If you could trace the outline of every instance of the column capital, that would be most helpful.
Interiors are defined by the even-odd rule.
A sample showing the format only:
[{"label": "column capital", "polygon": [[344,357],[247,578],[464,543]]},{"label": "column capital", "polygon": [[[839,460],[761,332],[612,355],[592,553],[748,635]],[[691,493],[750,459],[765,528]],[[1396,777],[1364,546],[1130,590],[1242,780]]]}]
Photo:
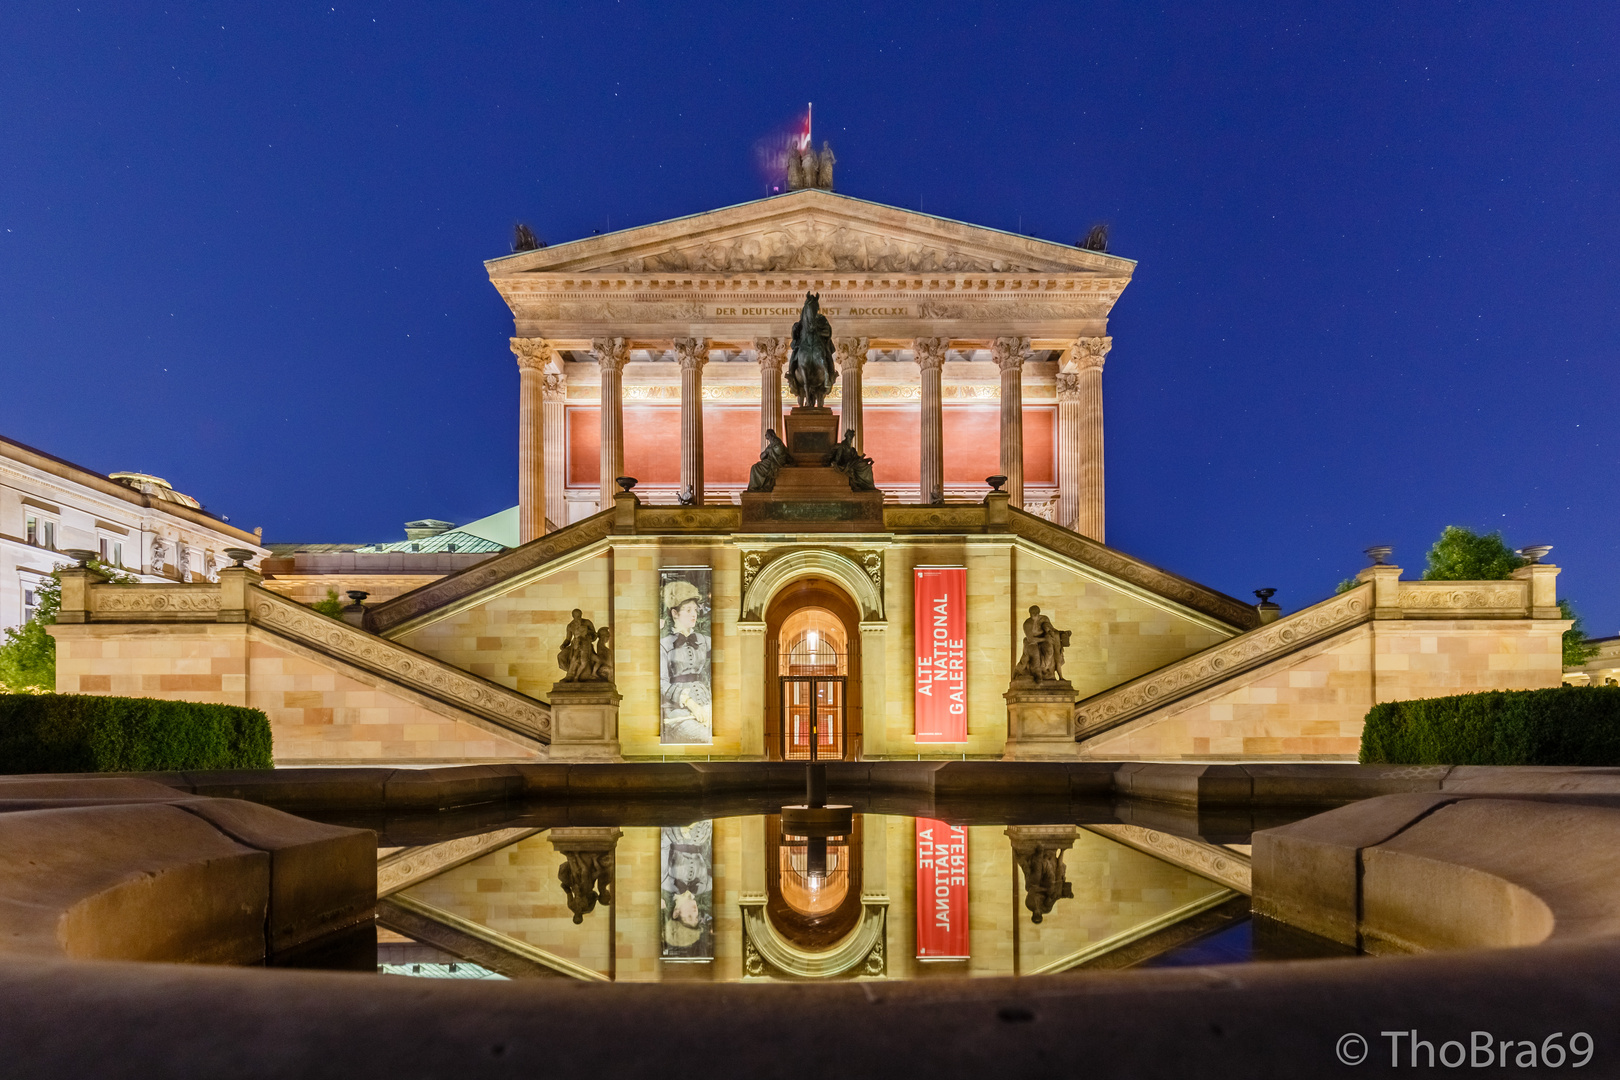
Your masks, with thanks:
[{"label": "column capital", "polygon": [[780,370],[787,360],[791,342],[787,338],[771,337],[754,338],[753,344],[757,361],[762,368],[767,369],[774,368]]},{"label": "column capital", "polygon": [[1082,392],[1079,373],[1071,372],[1059,372],[1056,376],[1056,395],[1059,402],[1080,400]]},{"label": "column capital", "polygon": [[554,361],[555,352],[549,342],[542,338],[524,338],[512,337],[510,341],[510,347],[516,358],[519,369],[542,370]]},{"label": "column capital", "polygon": [[1072,371],[1079,371],[1103,367],[1105,357],[1111,349],[1112,340],[1110,336],[1079,338],[1071,345],[1065,368]]},{"label": "column capital", "polygon": [[565,375],[553,372],[546,372],[543,377],[543,393],[546,401],[565,401],[567,384]]},{"label": "column capital", "polygon": [[865,337],[847,337],[834,339],[834,360],[839,372],[847,375],[852,370],[858,372],[866,361],[866,356],[869,346],[869,339]]},{"label": "column capital", "polygon": [[675,338],[672,343],[677,357],[677,361],[683,370],[699,370],[708,363],[709,340],[705,338]]},{"label": "column capital", "polygon": [[928,337],[913,339],[913,349],[916,361],[922,370],[940,370],[945,360],[949,339],[942,337]]},{"label": "column capital", "polygon": [[620,371],[628,361],[629,351],[626,339],[621,336],[611,338],[595,338],[591,340],[591,352],[593,357],[604,370]]},{"label": "column capital", "polygon": [[992,360],[1003,373],[1009,370],[1020,370],[1030,353],[1030,337],[997,337],[992,344]]}]

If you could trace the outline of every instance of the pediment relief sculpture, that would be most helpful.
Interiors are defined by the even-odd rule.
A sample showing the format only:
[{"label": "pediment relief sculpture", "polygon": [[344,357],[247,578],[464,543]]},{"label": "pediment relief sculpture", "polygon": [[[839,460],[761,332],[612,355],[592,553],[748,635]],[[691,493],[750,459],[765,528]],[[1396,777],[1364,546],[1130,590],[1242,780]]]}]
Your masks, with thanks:
[{"label": "pediment relief sculpture", "polygon": [[718,238],[577,269],[613,272],[749,272],[806,270],[898,272],[1032,272],[1042,268],[1029,261],[962,251],[958,248],[817,221],[808,221],[732,237]]}]

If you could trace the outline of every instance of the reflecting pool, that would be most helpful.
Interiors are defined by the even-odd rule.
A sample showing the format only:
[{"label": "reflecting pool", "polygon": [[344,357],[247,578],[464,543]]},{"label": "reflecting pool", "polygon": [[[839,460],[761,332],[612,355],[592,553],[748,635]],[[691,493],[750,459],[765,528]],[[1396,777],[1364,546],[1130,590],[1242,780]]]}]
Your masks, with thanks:
[{"label": "reflecting pool", "polygon": [[377,970],[392,975],[447,978],[552,977],[619,982],[786,980],[1031,975],[1156,964],[1209,963],[1342,953],[1328,942],[1256,925],[1249,919],[1247,846],[1122,824],[955,823],[926,817],[870,812],[856,814],[850,833],[822,842],[785,833],[777,814],[755,813],[637,824],[550,825],[514,821],[441,840],[380,848]]}]

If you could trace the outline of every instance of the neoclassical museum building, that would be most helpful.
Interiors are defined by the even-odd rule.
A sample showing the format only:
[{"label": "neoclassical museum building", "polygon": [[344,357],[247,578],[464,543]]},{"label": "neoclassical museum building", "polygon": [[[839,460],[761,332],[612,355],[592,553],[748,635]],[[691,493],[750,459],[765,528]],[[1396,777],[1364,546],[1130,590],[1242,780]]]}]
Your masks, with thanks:
[{"label": "neoclassical museum building", "polygon": [[[1561,669],[1555,566],[1536,563],[1504,582],[1422,582],[1381,561],[1364,569],[1356,587],[1292,614],[1225,595],[1106,545],[1103,392],[1110,315],[1135,270],[1131,260],[807,188],[746,204],[489,260],[488,277],[513,314],[518,399],[519,544],[394,598],[329,618],[266,587],[248,566],[222,568],[216,582],[115,585],[68,570],[59,625],[59,690],[177,697],[252,705],[271,716],[278,762],[1000,757],[1233,760],[1353,760],[1365,711],[1377,701],[1480,689],[1557,686]],[[834,379],[821,408],[799,407],[787,375],[807,296],[818,302]]]}]

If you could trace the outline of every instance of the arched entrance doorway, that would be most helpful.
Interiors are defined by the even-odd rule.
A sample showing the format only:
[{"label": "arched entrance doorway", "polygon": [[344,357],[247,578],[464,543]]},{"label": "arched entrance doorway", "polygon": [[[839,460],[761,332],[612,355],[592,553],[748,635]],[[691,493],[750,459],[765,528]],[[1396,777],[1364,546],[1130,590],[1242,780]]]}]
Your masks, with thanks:
[{"label": "arched entrance doorway", "polygon": [[772,760],[851,759],[859,756],[861,736],[860,652],[859,613],[848,593],[824,578],[802,578],[783,587],[772,599],[766,613],[765,753]]}]

